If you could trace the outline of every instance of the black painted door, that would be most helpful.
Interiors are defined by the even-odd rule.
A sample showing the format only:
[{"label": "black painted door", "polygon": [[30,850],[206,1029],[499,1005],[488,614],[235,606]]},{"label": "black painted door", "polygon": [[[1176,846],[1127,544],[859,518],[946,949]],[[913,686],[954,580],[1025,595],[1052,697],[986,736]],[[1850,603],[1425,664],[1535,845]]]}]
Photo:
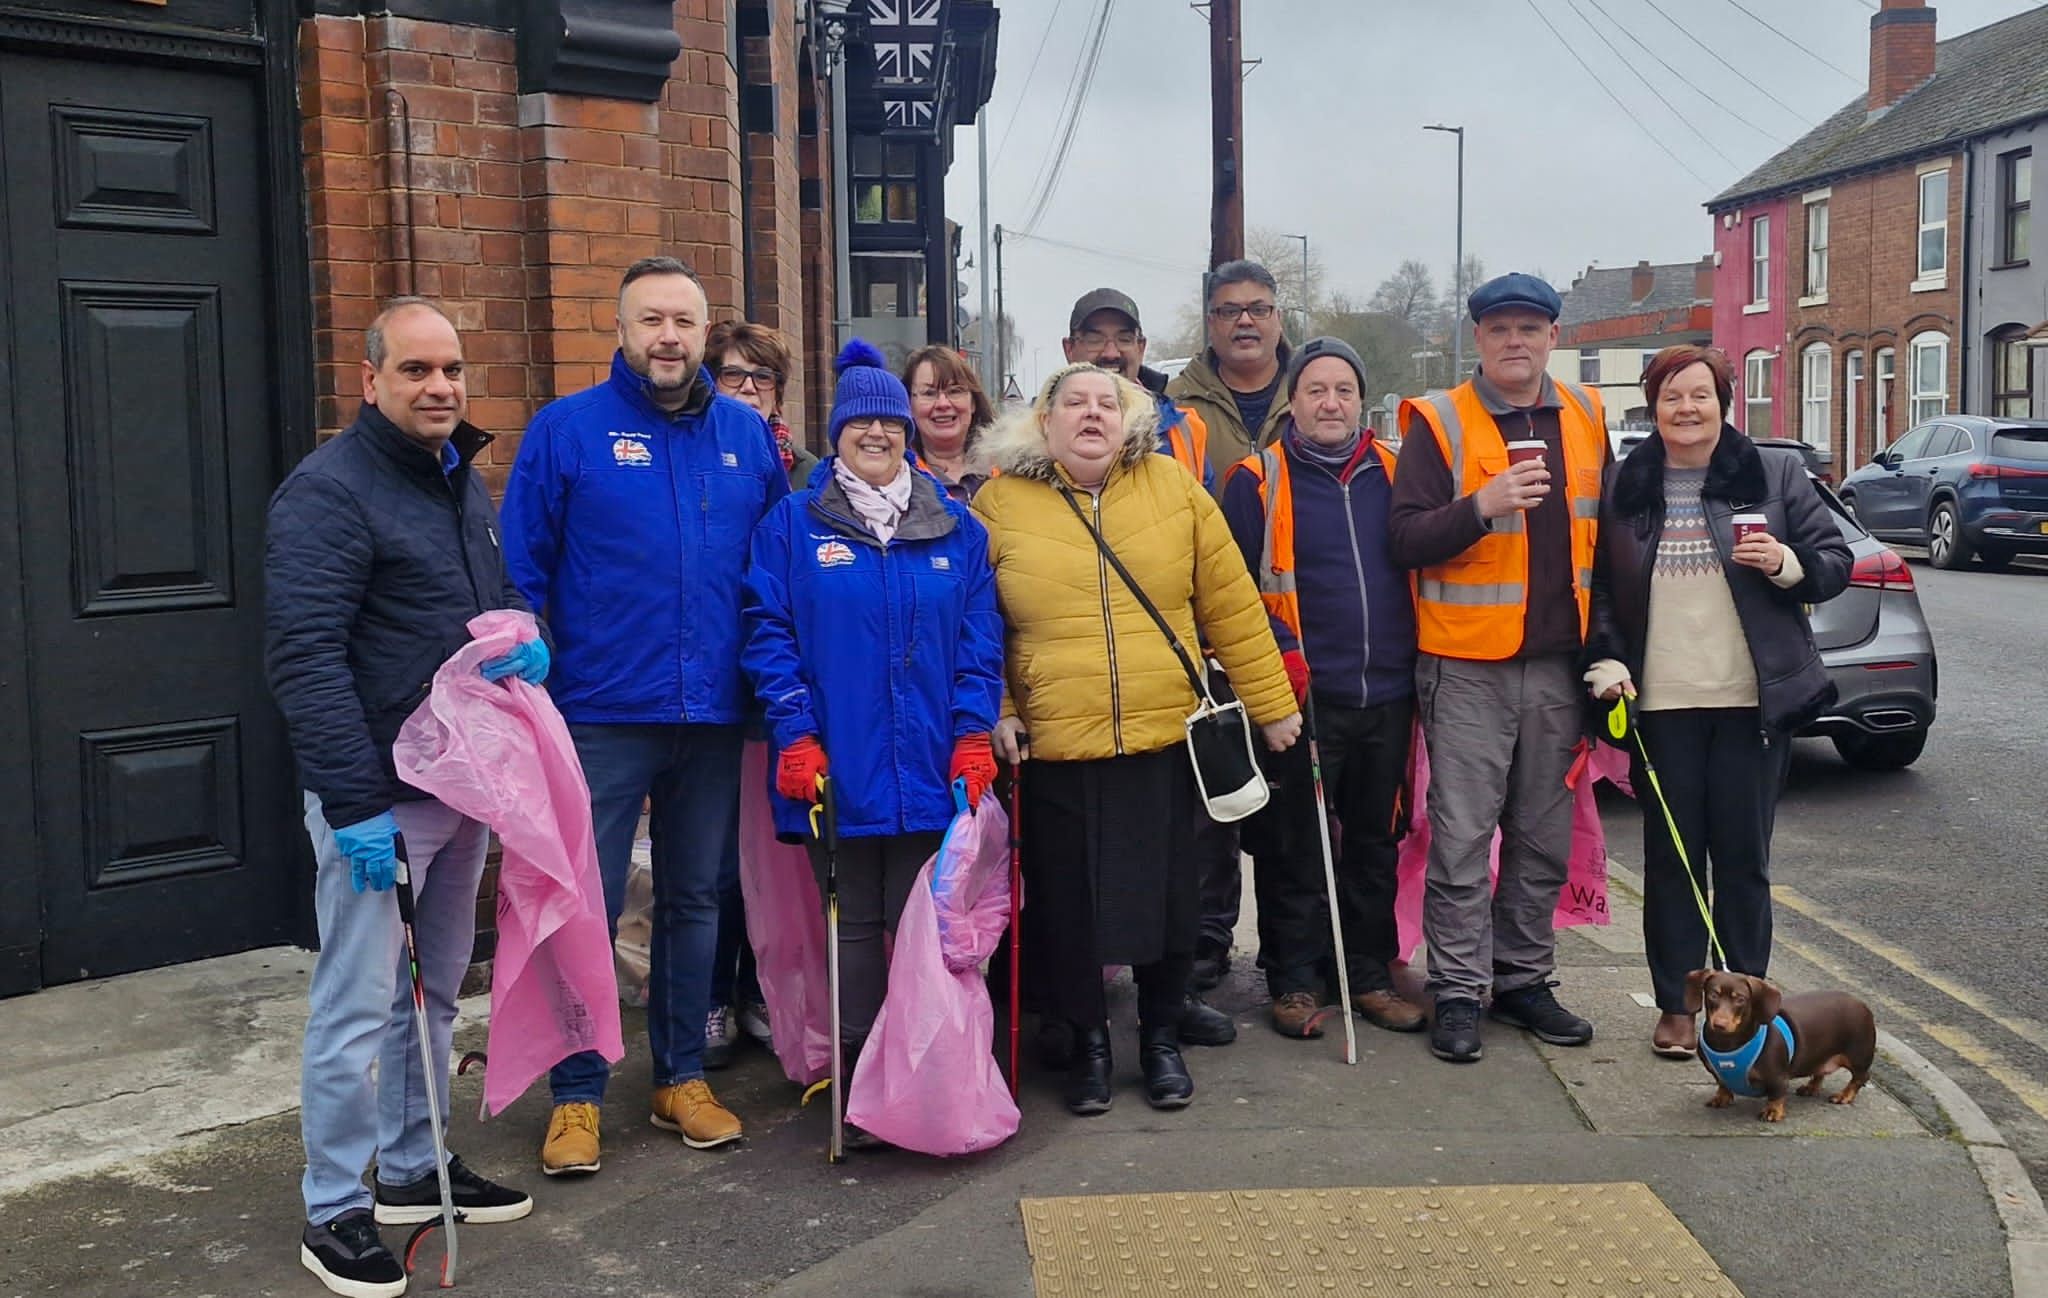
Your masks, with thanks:
[{"label": "black painted door", "polygon": [[10,369],[0,395],[0,455],[11,460],[11,500],[0,500],[0,527],[12,520],[20,592],[11,645],[6,607],[0,605],[0,652],[25,654],[26,672],[6,669],[0,723],[26,704],[26,743],[10,742],[5,762],[33,782],[33,822],[0,817],[0,896],[13,910],[27,870],[39,918],[40,981],[53,984],[284,941],[293,907],[292,762],[264,688],[261,661],[262,510],[278,474],[263,232],[272,206],[265,192],[258,78],[248,75],[0,53],[0,151],[6,205],[0,232]]}]

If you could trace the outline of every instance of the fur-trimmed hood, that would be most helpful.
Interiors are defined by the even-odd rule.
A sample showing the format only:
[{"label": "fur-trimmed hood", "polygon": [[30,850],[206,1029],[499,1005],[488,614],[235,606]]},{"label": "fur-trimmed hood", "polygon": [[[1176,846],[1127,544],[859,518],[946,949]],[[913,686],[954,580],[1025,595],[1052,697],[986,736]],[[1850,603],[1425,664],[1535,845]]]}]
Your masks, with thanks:
[{"label": "fur-trimmed hood", "polygon": [[[1725,423],[1708,463],[1703,495],[1731,502],[1738,507],[1763,500],[1769,489],[1760,450],[1746,435]],[[1640,516],[1653,509],[1661,509],[1666,455],[1661,435],[1653,432],[1623,460],[1616,470],[1611,493],[1616,512],[1625,517]]]},{"label": "fur-trimmed hood", "polygon": [[[1058,477],[1045,435],[1038,400],[1003,415],[977,445],[977,466],[1035,481],[1053,483]],[[1117,382],[1124,419],[1123,441],[1111,474],[1141,462],[1157,450],[1159,412],[1156,399],[1142,388],[1118,376]]]}]

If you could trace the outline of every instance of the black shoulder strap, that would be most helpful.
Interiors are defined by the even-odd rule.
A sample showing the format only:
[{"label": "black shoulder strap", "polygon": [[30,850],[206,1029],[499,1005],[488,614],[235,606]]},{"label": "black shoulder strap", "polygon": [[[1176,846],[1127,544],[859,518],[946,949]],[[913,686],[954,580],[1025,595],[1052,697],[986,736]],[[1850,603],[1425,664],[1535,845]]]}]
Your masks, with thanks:
[{"label": "black shoulder strap", "polygon": [[1070,488],[1061,482],[1054,485],[1094,541],[1100,552],[1168,641],[1194,688],[1198,698],[1207,699],[1208,695],[1205,682],[1178,636],[1113,550],[1081,510]]}]

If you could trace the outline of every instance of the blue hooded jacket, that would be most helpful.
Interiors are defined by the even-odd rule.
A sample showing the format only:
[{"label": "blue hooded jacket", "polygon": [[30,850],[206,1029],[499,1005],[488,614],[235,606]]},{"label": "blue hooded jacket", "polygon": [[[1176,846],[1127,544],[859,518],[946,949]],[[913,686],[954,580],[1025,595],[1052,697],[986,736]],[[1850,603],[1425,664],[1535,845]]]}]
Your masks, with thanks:
[{"label": "blue hooded jacket", "polygon": [[787,479],[758,411],[715,392],[709,372],[700,372],[689,404],[672,414],[655,405],[644,381],[616,352],[608,381],[545,406],[528,425],[500,510],[509,575],[536,611],[545,609],[557,645],[548,687],[562,716],[569,722],[738,724],[745,720],[749,701],[740,667],[742,586],[753,528],[770,507],[789,494]]},{"label": "blue hooded jacket", "polygon": [[[747,583],[745,668],[765,708],[771,741],[777,752],[809,734],[820,738],[837,791],[838,831],[845,838],[945,830],[956,814],[946,778],[956,738],[993,730],[1001,700],[1003,637],[986,531],[929,473],[916,472],[910,507],[886,547],[858,520],[827,459],[813,477],[813,486],[776,504],[755,533]],[[778,834],[806,836],[808,806],[773,797]]]}]

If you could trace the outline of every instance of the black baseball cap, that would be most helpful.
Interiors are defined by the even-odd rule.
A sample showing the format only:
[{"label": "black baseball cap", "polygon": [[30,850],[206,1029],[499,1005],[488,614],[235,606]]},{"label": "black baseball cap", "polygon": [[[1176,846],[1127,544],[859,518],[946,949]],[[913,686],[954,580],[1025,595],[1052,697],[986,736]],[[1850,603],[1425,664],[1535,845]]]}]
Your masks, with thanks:
[{"label": "black baseball cap", "polygon": [[1143,330],[1137,306],[1129,296],[1117,290],[1105,287],[1094,290],[1082,296],[1074,305],[1069,321],[1069,337],[1077,335],[1084,321],[1097,311],[1108,309],[1117,311],[1130,319],[1134,328]]}]

